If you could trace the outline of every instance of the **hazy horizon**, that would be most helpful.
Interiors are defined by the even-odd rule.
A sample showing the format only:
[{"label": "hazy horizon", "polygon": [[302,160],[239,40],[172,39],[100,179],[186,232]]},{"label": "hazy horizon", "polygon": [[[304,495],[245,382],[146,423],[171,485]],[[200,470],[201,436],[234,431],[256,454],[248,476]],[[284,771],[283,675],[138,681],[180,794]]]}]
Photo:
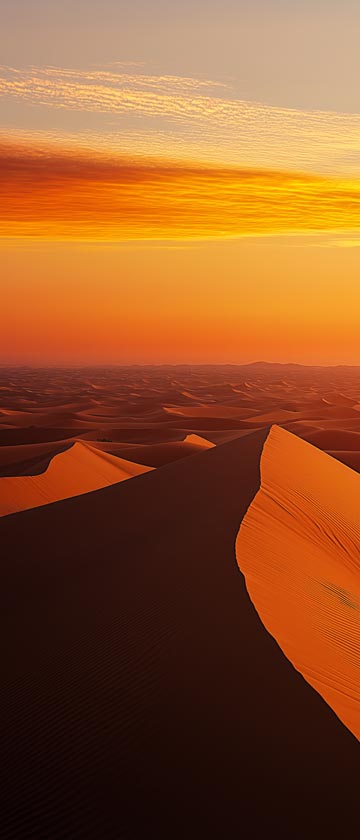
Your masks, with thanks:
[{"label": "hazy horizon", "polygon": [[149,362],[143,363],[133,362],[85,363],[81,364],[75,363],[65,363],[67,364],[54,363],[32,364],[28,362],[10,363],[0,362],[0,370],[12,369],[53,370],[51,369],[74,370],[99,369],[105,370],[115,368],[207,368],[227,368],[261,367],[322,368],[326,369],[349,368],[360,368],[360,364],[319,364],[315,362],[308,364],[293,362],[268,361],[264,360],[256,360],[248,362],[223,362],[219,363],[215,362]]}]

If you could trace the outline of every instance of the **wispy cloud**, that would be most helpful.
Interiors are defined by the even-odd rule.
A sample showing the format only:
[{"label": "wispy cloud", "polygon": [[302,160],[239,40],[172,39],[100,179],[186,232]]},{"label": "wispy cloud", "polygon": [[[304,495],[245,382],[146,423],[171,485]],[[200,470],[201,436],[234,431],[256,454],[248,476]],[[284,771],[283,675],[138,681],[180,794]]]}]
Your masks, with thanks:
[{"label": "wispy cloud", "polygon": [[322,111],[305,111],[270,106],[237,98],[236,92],[222,82],[165,75],[149,75],[129,67],[98,68],[81,71],[67,68],[35,67],[24,69],[1,67],[0,72],[0,97],[47,109],[48,114],[53,109],[103,115],[104,124],[115,136],[121,134],[124,151],[135,144],[138,152],[164,154],[168,156],[189,157],[250,166],[280,167],[346,174],[360,174],[360,114],[345,114]]},{"label": "wispy cloud", "polygon": [[0,183],[7,200],[0,205],[0,235],[36,238],[111,241],[142,239],[191,240],[213,238],[222,239],[244,236],[293,233],[355,231],[360,230],[360,181],[267,170],[178,164],[126,157],[89,156],[86,152],[74,154],[66,153],[50,147],[29,149],[4,145],[0,152]]},{"label": "wispy cloud", "polygon": [[[107,112],[114,112],[137,108],[145,114],[154,103],[151,94],[159,98],[158,111],[172,115],[175,103],[171,97],[180,96],[180,102],[189,108],[192,93],[201,94],[194,103],[194,108],[204,106],[207,98],[203,93],[226,87],[223,83],[213,81],[165,75],[152,76],[139,73],[117,72],[102,68],[98,68],[81,71],[67,68],[45,67],[31,67],[26,70],[0,66],[0,94],[20,98],[28,102],[65,108]],[[163,103],[161,97],[166,97]]]}]

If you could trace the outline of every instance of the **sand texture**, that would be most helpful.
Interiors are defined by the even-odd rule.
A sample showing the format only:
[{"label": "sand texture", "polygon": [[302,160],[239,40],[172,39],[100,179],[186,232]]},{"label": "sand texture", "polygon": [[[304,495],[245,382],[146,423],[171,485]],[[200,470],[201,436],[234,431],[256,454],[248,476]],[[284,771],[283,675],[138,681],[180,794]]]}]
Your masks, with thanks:
[{"label": "sand texture", "polygon": [[249,594],[264,624],[294,666],[321,695],[355,736],[360,740],[360,478],[352,470],[281,428],[273,426],[266,441],[261,459],[261,486],[241,525],[236,546],[238,563],[245,577]]},{"label": "sand texture", "polygon": [[55,455],[46,470],[42,474],[0,478],[0,517],[9,514],[51,503],[70,497],[80,495],[128,479],[146,472],[151,468],[104,453],[94,448],[88,442],[81,441],[74,444],[63,453]]},{"label": "sand texture", "polygon": [[19,511],[0,519],[1,572],[0,605],[1,649],[0,741],[1,839],[12,840],[245,840],[314,840],[353,837],[358,825],[360,762],[358,731],[357,633],[360,436],[360,371],[356,368],[306,368],[259,363],[245,366],[164,366],[41,370],[0,368],[0,485],[2,502]]},{"label": "sand texture", "polygon": [[236,563],[234,545],[240,522],[259,488],[261,451],[268,432],[261,430],[109,487],[0,520],[2,555],[2,693],[0,698],[2,822],[3,838],[85,838],[89,840],[154,837],[162,839],[254,837],[307,838],[351,836],[358,816],[359,743],[314,689],[299,674],[265,628],[253,606]]}]

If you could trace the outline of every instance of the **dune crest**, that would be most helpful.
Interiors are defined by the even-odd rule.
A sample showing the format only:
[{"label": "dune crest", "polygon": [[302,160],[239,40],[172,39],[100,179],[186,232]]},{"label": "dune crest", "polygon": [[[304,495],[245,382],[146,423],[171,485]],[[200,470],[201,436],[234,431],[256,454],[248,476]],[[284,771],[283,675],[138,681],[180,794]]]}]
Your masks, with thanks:
[{"label": "dune crest", "polygon": [[0,516],[4,516],[9,514],[44,505],[67,498],[84,494],[147,472],[153,468],[125,460],[96,449],[84,441],[78,441],[69,449],[54,456],[45,472],[32,476],[19,476],[0,478]]},{"label": "dune crest", "polygon": [[248,592],[263,623],[293,665],[323,698],[352,733],[360,740],[360,478],[355,472],[308,443],[277,426],[273,426],[265,443],[261,459],[261,485],[240,527],[236,544],[237,561],[245,577]]},{"label": "dune crest", "polygon": [[206,449],[213,448],[216,444],[199,435],[195,434],[187,434],[184,442],[199,447],[199,449]]}]

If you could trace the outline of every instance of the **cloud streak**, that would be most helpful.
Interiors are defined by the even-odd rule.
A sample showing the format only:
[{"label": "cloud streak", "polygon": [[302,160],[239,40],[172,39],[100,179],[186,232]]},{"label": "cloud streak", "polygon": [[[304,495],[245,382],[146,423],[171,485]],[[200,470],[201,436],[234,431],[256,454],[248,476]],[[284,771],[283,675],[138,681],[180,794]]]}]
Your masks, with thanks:
[{"label": "cloud streak", "polygon": [[356,231],[360,230],[360,181],[322,177],[302,173],[178,163],[123,157],[62,152],[57,148],[28,148],[3,144],[0,150],[0,185],[7,200],[0,206],[0,236],[5,237],[28,237],[40,239],[97,241],[222,239],[246,236],[297,233]]},{"label": "cloud streak", "polygon": [[170,116],[177,113],[179,105],[196,114],[209,106],[209,92],[228,87],[222,83],[213,81],[165,75],[154,76],[137,73],[122,73],[98,69],[84,71],[52,67],[31,67],[27,70],[0,66],[0,95],[14,97],[33,104],[47,105],[52,107],[116,113],[137,109],[140,113],[148,114],[149,109],[157,105],[157,112]]},{"label": "cloud streak", "polygon": [[167,154],[171,156],[196,157],[210,161],[251,166],[297,168],[322,172],[360,175],[360,115],[320,111],[305,111],[270,106],[237,98],[236,93],[227,85],[214,81],[164,75],[147,75],[141,72],[119,72],[115,69],[74,70],[69,68],[37,67],[22,69],[2,67],[0,71],[0,98],[27,106],[37,106],[50,115],[53,110],[80,113],[86,123],[86,115],[96,114],[108,129],[112,122],[113,142],[119,143],[119,131],[125,150],[135,142],[139,151],[148,154]]}]

